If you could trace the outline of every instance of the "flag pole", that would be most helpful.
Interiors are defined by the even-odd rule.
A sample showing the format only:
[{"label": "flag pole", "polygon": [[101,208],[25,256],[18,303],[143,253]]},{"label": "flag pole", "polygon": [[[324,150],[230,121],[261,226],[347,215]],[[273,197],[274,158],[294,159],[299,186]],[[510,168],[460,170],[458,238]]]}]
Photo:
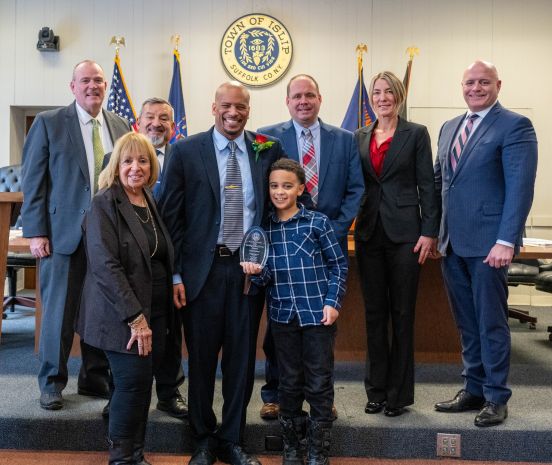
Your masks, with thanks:
[{"label": "flag pole", "polygon": [[406,98],[408,95],[408,93],[410,81],[410,76],[412,64],[414,56],[418,56],[420,51],[418,47],[414,46],[411,46],[406,49],[406,52],[409,56],[409,60],[407,64],[407,76],[405,76],[405,88]]},{"label": "flag pole", "polygon": [[359,43],[356,48],[357,55],[358,77],[359,88],[358,105],[358,112],[357,127],[361,127],[362,123],[362,105],[363,97],[362,93],[363,71],[362,73],[363,67],[363,53],[367,53],[367,45],[363,43]]},{"label": "flag pole", "polygon": [[[112,77],[112,80],[107,105],[107,109],[114,112],[120,116],[129,120],[134,130],[137,131],[136,118],[136,113],[124,77],[121,67],[119,52],[121,46],[126,46],[124,36],[112,36],[109,45],[115,45],[114,72],[113,76],[115,77],[118,72],[120,80],[120,86],[117,90],[118,85]],[[120,103],[118,95],[121,91],[124,98]],[[120,105],[127,107],[120,110],[116,109]],[[126,99],[128,103],[124,103]]]}]

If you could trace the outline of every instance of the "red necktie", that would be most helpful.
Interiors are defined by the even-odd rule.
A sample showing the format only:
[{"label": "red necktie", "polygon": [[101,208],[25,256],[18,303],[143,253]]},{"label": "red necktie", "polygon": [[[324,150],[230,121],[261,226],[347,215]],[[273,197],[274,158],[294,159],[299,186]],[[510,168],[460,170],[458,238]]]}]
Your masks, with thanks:
[{"label": "red necktie", "polygon": [[480,116],[474,113],[469,116],[466,122],[465,126],[458,136],[457,140],[453,146],[451,151],[450,158],[452,169],[454,172],[456,168],[463,150],[473,127],[474,121]]},{"label": "red necktie", "polygon": [[316,159],[312,133],[309,129],[303,129],[304,142],[303,146],[302,155],[303,167],[305,171],[306,179],[306,187],[312,198],[313,203],[317,204],[318,188],[318,175]]}]

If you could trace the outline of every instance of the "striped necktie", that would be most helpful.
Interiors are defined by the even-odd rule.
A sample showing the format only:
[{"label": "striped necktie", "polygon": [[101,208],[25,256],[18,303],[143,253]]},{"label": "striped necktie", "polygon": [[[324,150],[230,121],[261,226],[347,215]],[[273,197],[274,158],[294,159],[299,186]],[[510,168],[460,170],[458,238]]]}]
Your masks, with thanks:
[{"label": "striped necktie", "polygon": [[312,133],[309,129],[303,129],[304,142],[302,152],[302,157],[303,167],[305,171],[306,179],[306,187],[312,198],[313,202],[316,206],[318,193],[318,172]]},{"label": "striped necktie", "polygon": [[93,191],[96,192],[98,187],[98,178],[100,173],[102,169],[103,159],[105,154],[102,142],[99,131],[100,127],[99,123],[97,119],[94,118],[90,120],[92,125],[92,142],[94,158],[94,180]]},{"label": "striped necktie", "polygon": [[468,118],[464,127],[460,132],[455,143],[452,148],[450,156],[451,165],[454,172],[460,159],[461,154],[465,146],[473,127],[474,121],[480,116],[474,113],[468,117]]},{"label": "striped necktie", "polygon": [[243,237],[243,194],[241,173],[236,154],[237,145],[235,141],[229,141],[228,146],[230,153],[227,163],[226,174],[226,180],[224,188],[224,212],[223,239],[224,245],[234,252],[239,248]]}]

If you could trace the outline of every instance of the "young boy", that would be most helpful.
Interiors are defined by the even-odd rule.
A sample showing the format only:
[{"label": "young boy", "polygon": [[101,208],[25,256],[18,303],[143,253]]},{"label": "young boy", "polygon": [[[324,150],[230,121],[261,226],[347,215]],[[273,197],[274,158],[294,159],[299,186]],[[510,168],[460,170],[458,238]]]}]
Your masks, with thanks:
[{"label": "young boy", "polygon": [[269,180],[270,198],[275,208],[266,230],[270,245],[267,265],[263,268],[253,263],[242,263],[244,273],[251,274],[254,285],[268,285],[268,309],[272,327],[280,376],[279,391],[280,409],[279,420],[282,428],[284,441],[283,465],[303,465],[305,452],[303,445],[308,420],[302,409],[304,399],[310,404],[307,440],[307,465],[329,465],[330,430],[332,426],[334,346],[336,327],[334,323],[338,317],[345,290],[345,284],[348,266],[328,218],[322,213],[307,210],[296,201],[305,189],[305,172],[297,162],[287,159],[280,159],[272,165]]}]

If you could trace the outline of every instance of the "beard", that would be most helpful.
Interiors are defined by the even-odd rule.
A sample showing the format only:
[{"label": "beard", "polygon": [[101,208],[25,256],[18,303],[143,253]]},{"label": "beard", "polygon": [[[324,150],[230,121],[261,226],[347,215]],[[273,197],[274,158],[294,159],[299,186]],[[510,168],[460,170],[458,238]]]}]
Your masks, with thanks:
[{"label": "beard", "polygon": [[148,135],[148,137],[150,140],[150,141],[155,148],[158,148],[163,146],[166,145],[164,136],[154,136]]}]

